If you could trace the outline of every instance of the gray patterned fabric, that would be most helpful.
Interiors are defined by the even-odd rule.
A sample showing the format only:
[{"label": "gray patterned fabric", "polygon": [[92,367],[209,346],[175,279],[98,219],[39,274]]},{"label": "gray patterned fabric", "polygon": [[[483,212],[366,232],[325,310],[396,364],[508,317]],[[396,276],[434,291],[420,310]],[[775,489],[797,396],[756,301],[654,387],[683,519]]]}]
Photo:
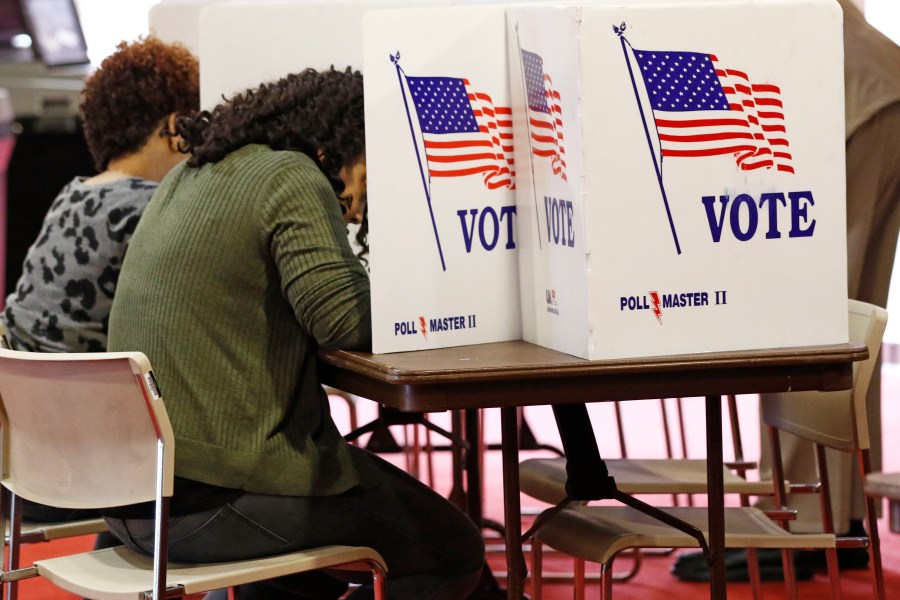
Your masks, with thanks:
[{"label": "gray patterned fabric", "polygon": [[28,251],[16,289],[7,299],[2,318],[8,328],[14,349],[47,352],[94,352],[106,350],[109,315],[125,251],[142,213],[158,184],[152,181],[136,178],[126,178],[99,185],[86,185],[81,177],[70,182],[58,195],[47,212],[38,237]]}]

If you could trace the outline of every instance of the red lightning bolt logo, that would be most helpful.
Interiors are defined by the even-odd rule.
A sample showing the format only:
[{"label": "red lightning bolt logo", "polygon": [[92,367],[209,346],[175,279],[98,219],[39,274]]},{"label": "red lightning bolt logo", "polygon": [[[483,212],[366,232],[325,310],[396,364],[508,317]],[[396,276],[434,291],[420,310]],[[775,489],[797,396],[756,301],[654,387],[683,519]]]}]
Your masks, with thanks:
[{"label": "red lightning bolt logo", "polygon": [[427,340],[427,333],[426,322],[424,316],[420,316],[419,319],[422,334]]},{"label": "red lightning bolt logo", "polygon": [[661,317],[661,313],[659,295],[657,291],[649,292],[653,306],[652,310],[656,317],[659,323],[662,324]]}]

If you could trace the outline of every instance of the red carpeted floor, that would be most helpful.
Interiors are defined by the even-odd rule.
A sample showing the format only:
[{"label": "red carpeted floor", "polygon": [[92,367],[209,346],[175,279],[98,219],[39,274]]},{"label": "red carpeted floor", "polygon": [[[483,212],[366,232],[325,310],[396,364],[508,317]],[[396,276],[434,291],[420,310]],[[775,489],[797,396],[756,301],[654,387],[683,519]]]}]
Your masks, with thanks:
[{"label": "red carpeted floor", "polygon": [[[706,584],[681,582],[669,572],[675,555],[646,556],[635,578],[614,587],[617,600],[689,599],[709,597]],[[623,403],[623,417],[629,456],[662,456],[665,450],[659,400]],[[900,439],[890,433],[900,431],[900,365],[890,364],[883,369],[883,429],[885,433],[884,470],[900,471]],[[881,529],[883,560],[888,598],[900,598],[900,534],[891,533],[883,521]],[[502,521],[501,470],[499,452],[487,452],[485,458],[485,516],[496,521]],[[603,455],[612,457],[620,455],[619,441],[615,433],[613,407],[608,404],[591,405],[590,411]],[[687,454],[696,458],[704,455],[704,431],[702,399],[686,399],[685,404]],[[739,405],[745,455],[756,458],[759,446],[755,397],[739,397]],[[37,558],[90,549],[93,542],[90,537],[26,546],[23,550],[23,563]],[[547,407],[529,407],[524,414],[539,443],[558,445],[552,414]],[[843,599],[862,600],[872,597],[871,579],[868,570],[842,572]],[[26,600],[70,600],[78,597],[60,592],[44,581],[35,579],[20,582],[20,597]],[[450,492],[448,452],[439,452],[434,455],[434,487],[445,495]],[[800,599],[814,599],[830,597],[825,573],[818,573],[812,581],[800,582]],[[544,586],[545,600],[559,600],[572,598],[571,582],[551,581]],[[488,538],[489,561],[501,584],[506,562],[497,540]],[[497,411],[485,411],[485,429],[486,443],[499,442],[499,415]],[[562,573],[571,571],[571,561],[562,557],[547,556],[544,572]],[[729,600],[744,600],[752,597],[749,584],[731,583],[728,589]],[[376,413],[373,404],[361,399],[356,405],[360,423],[366,423]],[[764,588],[765,598],[785,598],[783,584],[766,582]],[[333,406],[336,421],[346,430],[347,406],[337,400]],[[541,504],[523,495],[522,506],[525,511],[541,509]],[[596,583],[589,583],[588,598],[597,598],[599,594]],[[450,427],[445,415],[436,415],[432,419],[441,426]],[[523,457],[549,454],[542,450],[522,452]],[[672,434],[676,455],[680,455],[679,436]],[[402,466],[406,463],[401,455],[386,455]],[[616,565],[623,570],[630,566],[630,560],[623,558]],[[421,478],[428,480],[427,464],[420,464]],[[395,429],[394,436],[402,442],[403,432]],[[432,437],[433,444],[443,443],[438,437]]]}]

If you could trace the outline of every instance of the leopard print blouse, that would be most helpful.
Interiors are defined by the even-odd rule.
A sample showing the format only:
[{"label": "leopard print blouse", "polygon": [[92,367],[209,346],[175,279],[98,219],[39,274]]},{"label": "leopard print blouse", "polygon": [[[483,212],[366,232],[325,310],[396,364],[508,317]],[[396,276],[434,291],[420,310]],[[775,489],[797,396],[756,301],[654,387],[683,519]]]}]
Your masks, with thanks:
[{"label": "leopard print blouse", "polygon": [[126,248],[142,213],[158,184],[152,181],[136,178],[128,178],[97,185],[86,185],[83,178],[75,178],[59,193],[45,216],[39,236],[28,251],[16,289],[7,299],[2,318],[8,328],[14,349],[47,352],[94,352],[106,350],[109,314]]}]

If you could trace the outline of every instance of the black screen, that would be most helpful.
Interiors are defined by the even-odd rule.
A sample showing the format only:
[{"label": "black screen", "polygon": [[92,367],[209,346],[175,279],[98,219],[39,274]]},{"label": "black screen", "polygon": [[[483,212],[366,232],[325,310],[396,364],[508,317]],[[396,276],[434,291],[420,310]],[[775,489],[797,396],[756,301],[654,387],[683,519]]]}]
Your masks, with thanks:
[{"label": "black screen", "polygon": [[86,43],[73,0],[19,0],[24,21],[32,40],[33,50],[45,65],[52,66],[85,63],[89,62]]}]

